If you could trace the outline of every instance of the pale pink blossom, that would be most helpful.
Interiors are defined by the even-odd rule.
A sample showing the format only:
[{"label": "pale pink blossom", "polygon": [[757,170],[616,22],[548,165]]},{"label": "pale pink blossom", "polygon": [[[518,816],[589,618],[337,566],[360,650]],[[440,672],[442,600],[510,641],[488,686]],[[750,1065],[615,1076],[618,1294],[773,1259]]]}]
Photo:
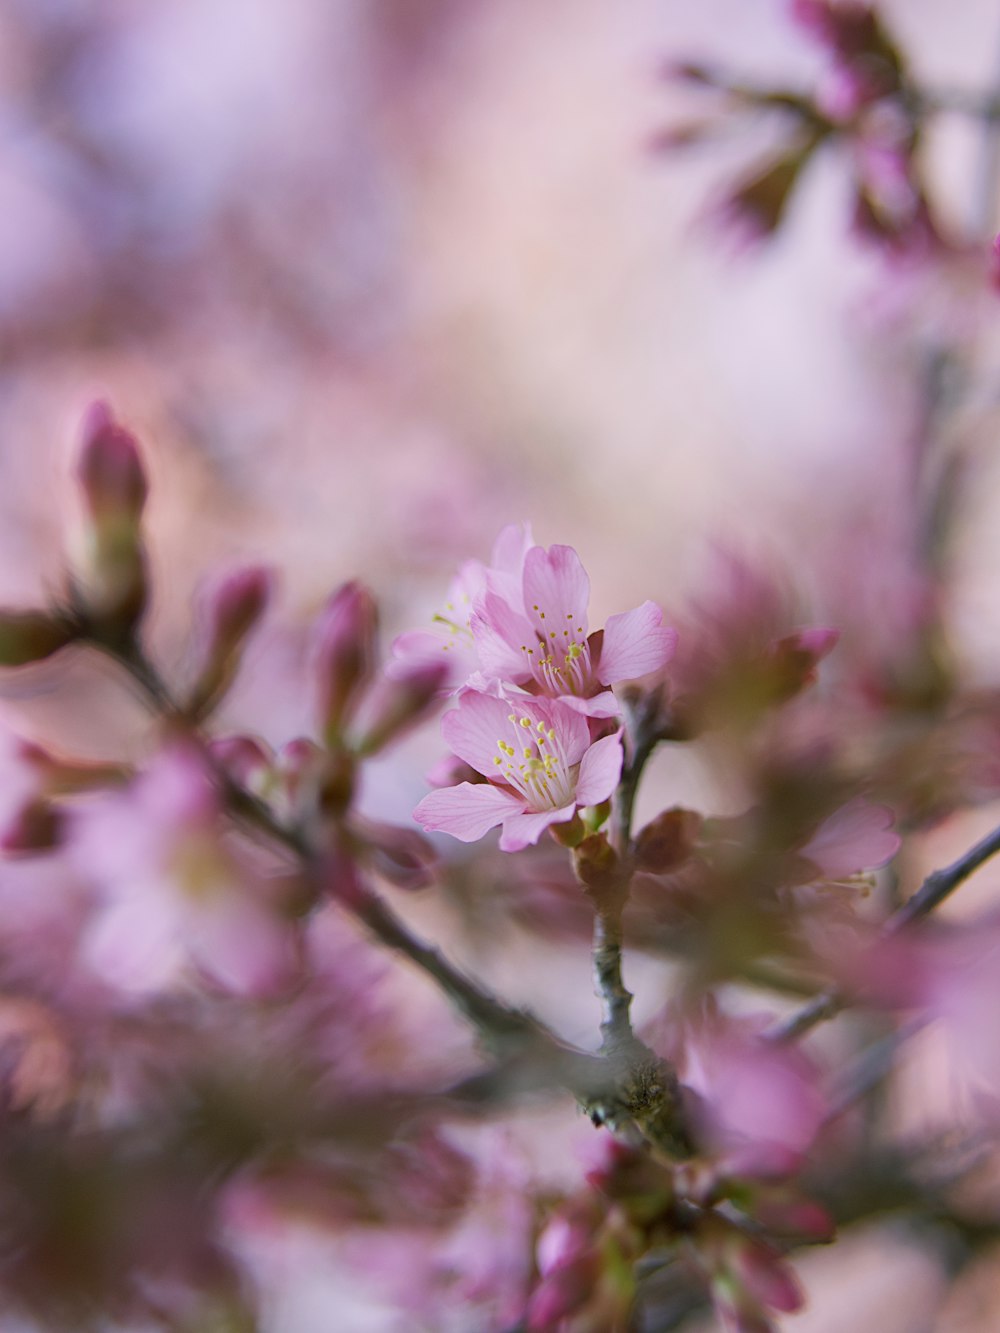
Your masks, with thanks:
[{"label": "pale pink blossom", "polygon": [[446,832],[464,842],[476,841],[496,825],[502,825],[500,849],[513,852],[536,842],[547,826],[570,821],[578,806],[598,805],[609,798],[618,782],[623,760],[619,735],[608,736],[592,744],[586,717],[557,700],[525,697],[505,698],[468,691],[461,694],[459,706],[446,714],[442,724],[445,740],[458,757],[487,779],[487,783],[464,783],[432,792],[419,803],[413,815],[427,830]]},{"label": "pale pink blossom", "polygon": [[68,851],[83,875],[98,892],[97,913],[82,941],[83,958],[101,977],[128,993],[149,993],[174,984],[191,963],[225,988],[249,994],[272,987],[289,973],[294,953],[290,931],[267,898],[263,881],[222,838],[217,797],[202,758],[192,746],[176,745],[163,750],[126,790],[107,793],[73,814]]},{"label": "pale pink blossom", "polygon": [[589,579],[574,548],[555,544],[549,550],[535,545],[525,554],[520,589],[505,594],[492,582],[471,618],[471,631],[482,672],[487,679],[515,683],[536,694],[561,699],[592,717],[617,717],[618,703],[606,687],[660,670],[672,656],[677,634],[662,624],[662,610],[649,600],[633,610],[610,617],[603,631],[591,634],[588,627]]},{"label": "pale pink blossom", "polygon": [[711,1006],[707,1006],[701,1013],[687,1017],[680,1060],[682,1081],[699,1095],[695,1117],[703,1143],[729,1174],[771,1177],[794,1170],[818,1133],[827,1109],[819,1087],[818,1072],[801,1049],[766,1042],[761,1035],[766,1024],[757,1018],[730,1019]]}]

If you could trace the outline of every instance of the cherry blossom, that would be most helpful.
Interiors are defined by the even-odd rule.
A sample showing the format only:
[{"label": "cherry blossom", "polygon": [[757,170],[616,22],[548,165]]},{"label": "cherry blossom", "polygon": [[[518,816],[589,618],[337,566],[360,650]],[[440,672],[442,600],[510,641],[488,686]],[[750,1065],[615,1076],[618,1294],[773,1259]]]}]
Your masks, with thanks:
[{"label": "cherry blossom", "polygon": [[547,550],[536,545],[525,554],[520,590],[506,595],[490,585],[471,618],[471,632],[483,674],[489,679],[515,683],[536,694],[558,698],[591,717],[617,717],[619,706],[607,686],[660,670],[670,658],[677,638],[673,630],[662,625],[662,610],[649,600],[631,611],[611,616],[602,632],[588,633],[589,578],[574,548],[556,544]]},{"label": "cherry blossom", "polygon": [[479,840],[489,829],[502,824],[500,848],[512,852],[536,842],[547,826],[570,821],[579,806],[599,805],[610,797],[618,781],[623,759],[619,735],[607,736],[592,744],[586,717],[557,700],[497,697],[469,690],[461,694],[459,706],[445,715],[442,725],[446,741],[457,756],[486,778],[487,783],[463,783],[429,793],[418,805],[413,815],[426,830],[445,832],[464,842]]}]

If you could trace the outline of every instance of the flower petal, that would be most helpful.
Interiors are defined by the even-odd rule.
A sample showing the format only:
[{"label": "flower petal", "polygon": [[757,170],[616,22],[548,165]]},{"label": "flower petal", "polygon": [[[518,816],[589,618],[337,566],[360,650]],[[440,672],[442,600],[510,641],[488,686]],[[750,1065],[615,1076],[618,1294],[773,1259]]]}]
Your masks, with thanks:
[{"label": "flower petal", "polygon": [[896,854],[901,844],[900,836],[893,830],[894,814],[888,807],[867,802],[863,797],[856,797],[831,815],[819,825],[809,842],[799,849],[800,854],[812,862],[828,877],[833,878],[883,866]]},{"label": "flower petal", "polygon": [[537,645],[537,636],[526,618],[515,611],[504,599],[493,593],[487,593],[471,622],[471,628],[480,666],[486,676],[518,682],[531,677],[530,657],[526,654]]},{"label": "flower petal", "polygon": [[424,797],[413,812],[413,818],[429,832],[445,832],[463,842],[476,841],[507,817],[523,810],[523,803],[512,793],[487,783],[481,784],[462,783],[457,786],[436,790]]},{"label": "flower petal", "polygon": [[539,696],[531,699],[519,698],[510,700],[519,714],[526,714],[532,718],[534,725],[543,722],[546,728],[554,731],[567,765],[571,766],[580,762],[590,744],[590,731],[584,715],[587,710],[575,707],[574,702],[568,696],[555,699]]},{"label": "flower petal", "polygon": [[621,774],[623,755],[620,735],[616,733],[599,740],[588,749],[582,760],[578,777],[576,798],[579,805],[597,805],[609,798],[617,785]]},{"label": "flower petal", "polygon": [[587,717],[604,719],[611,718],[619,718],[622,712],[621,705],[613,693],[608,689],[590,698],[581,698],[577,696],[567,695],[559,695],[559,702],[570,708],[574,711]]},{"label": "flower petal", "polygon": [[606,623],[597,674],[599,680],[606,685],[643,676],[663,667],[672,655],[676,642],[676,631],[662,625],[663,612],[654,602],[647,601],[631,611],[611,616]]},{"label": "flower petal", "polygon": [[492,778],[496,767],[494,760],[499,756],[498,741],[507,737],[510,729],[509,715],[512,707],[508,701],[497,696],[466,690],[460,694],[458,708],[447,712],[442,719],[442,734],[450,749],[479,773]]},{"label": "flower petal", "polygon": [[499,845],[501,850],[511,852],[521,850],[527,846],[535,844],[546,828],[555,823],[567,822],[573,817],[576,807],[572,803],[564,807],[540,812],[514,812],[504,819]]},{"label": "flower petal", "polygon": [[547,642],[554,641],[562,645],[570,641],[585,643],[587,630],[587,612],[590,588],[589,579],[575,550],[570,546],[553,545],[548,551],[538,546],[531,548],[525,557],[523,581],[525,612],[538,634]]}]

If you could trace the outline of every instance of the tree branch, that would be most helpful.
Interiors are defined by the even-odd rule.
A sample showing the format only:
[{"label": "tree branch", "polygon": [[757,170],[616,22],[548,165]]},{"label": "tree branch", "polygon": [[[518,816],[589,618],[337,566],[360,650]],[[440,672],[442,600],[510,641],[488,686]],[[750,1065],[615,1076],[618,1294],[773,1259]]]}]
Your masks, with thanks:
[{"label": "tree branch", "polygon": [[[1000,851],[1000,828],[998,826],[947,867],[930,873],[917,891],[886,920],[880,933],[882,938],[891,938],[934,910],[985,862]],[[769,1041],[782,1044],[794,1041],[820,1023],[836,1016],[852,999],[840,988],[832,987],[817,996],[796,1013],[770,1029],[766,1035]]]}]

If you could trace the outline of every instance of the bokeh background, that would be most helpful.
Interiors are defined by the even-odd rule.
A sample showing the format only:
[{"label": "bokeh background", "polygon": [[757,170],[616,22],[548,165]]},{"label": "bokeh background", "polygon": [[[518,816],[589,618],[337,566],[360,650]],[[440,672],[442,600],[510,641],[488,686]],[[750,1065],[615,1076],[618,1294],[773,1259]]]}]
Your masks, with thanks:
[{"label": "bokeh background", "polygon": [[[727,186],[776,132],[765,119],[683,152],[662,150],[663,131],[701,116],[704,95],[665,76],[672,61],[696,57],[768,81],[808,88],[822,64],[779,0],[546,0],[204,0],[152,6],[129,0],[0,0],[0,603],[32,604],[60,581],[60,542],[73,517],[66,461],[81,408],[101,393],[144,440],[155,481],[149,528],[158,588],[150,635],[167,671],[185,660],[190,592],[209,569],[263,557],[282,571],[284,606],[231,706],[231,718],[281,742],[304,725],[305,705],[292,680],[306,619],[338,582],[360,573],[383,598],[388,632],[425,622],[459,560],[485,555],[503,523],[529,519],[538,541],[575,544],[594,580],[593,620],[652,596],[673,612],[696,590],[716,544],[786,565],[832,621],[861,636],[889,631],[909,550],[914,461],[927,427],[927,367],[944,344],[957,349],[972,386],[939,435],[963,463],[962,520],[949,562],[951,633],[970,678],[996,685],[1000,626],[995,428],[996,307],[976,265],[894,265],[850,236],[848,179],[836,152],[822,156],[773,240],[748,248],[718,215]],[[136,741],[138,719],[106,672],[81,659],[0,684],[1,714],[43,738],[109,755]],[[986,0],[900,0],[882,7],[922,79],[940,89],[991,90],[1000,60],[1000,8]],[[925,147],[942,217],[969,241],[988,242],[992,211],[982,127],[946,115]],[[862,1303],[868,1325],[886,1328],[905,1278],[911,1293],[935,1279],[910,1256],[879,1253]],[[401,817],[421,790],[422,750],[370,801]],[[790,1325],[813,1330],[861,1326],[841,1303],[832,1324],[819,1306]],[[298,1331],[327,1308],[298,1277]],[[852,1269],[863,1289],[864,1248]]]}]

